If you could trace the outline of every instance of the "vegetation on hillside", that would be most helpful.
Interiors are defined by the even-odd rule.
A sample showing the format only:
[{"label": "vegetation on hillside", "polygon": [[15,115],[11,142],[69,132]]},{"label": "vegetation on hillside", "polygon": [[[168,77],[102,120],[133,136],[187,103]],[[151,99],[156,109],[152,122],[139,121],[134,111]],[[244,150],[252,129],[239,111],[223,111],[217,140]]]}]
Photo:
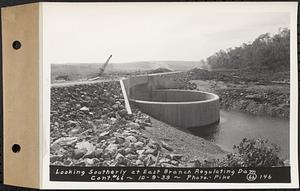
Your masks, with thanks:
[{"label": "vegetation on hillside", "polygon": [[286,28],[280,28],[278,33],[272,36],[268,33],[263,34],[258,37],[251,43],[243,43],[241,46],[225,50],[221,50],[217,52],[213,55],[207,58],[205,62],[209,66],[213,69],[221,68],[228,69],[244,69],[259,68],[271,70],[276,71],[285,71],[289,70],[290,58],[290,30]]}]

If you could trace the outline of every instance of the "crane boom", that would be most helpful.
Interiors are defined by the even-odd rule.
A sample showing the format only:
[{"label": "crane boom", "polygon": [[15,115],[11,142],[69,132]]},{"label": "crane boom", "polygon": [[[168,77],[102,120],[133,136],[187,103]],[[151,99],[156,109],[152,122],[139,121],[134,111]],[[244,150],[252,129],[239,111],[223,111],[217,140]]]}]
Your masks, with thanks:
[{"label": "crane boom", "polygon": [[112,55],[110,55],[102,67],[100,68],[99,75],[100,77],[104,72],[104,71],[108,64],[110,59],[111,59]]}]

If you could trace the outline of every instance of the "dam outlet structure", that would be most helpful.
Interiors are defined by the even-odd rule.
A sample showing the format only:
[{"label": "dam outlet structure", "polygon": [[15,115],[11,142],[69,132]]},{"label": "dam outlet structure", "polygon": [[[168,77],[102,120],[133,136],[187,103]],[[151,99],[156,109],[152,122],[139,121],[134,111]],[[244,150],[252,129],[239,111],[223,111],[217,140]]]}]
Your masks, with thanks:
[{"label": "dam outlet structure", "polygon": [[220,118],[219,103],[219,97],[215,94],[201,91],[191,90],[183,90],[184,83],[181,79],[185,78],[186,73],[180,72],[169,72],[167,73],[160,73],[156,74],[140,75],[122,79],[120,81],[125,101],[126,107],[128,112],[131,112],[130,105],[133,105],[137,107],[143,112],[161,121],[176,127],[183,128],[190,128],[207,126],[209,125],[218,123]]}]

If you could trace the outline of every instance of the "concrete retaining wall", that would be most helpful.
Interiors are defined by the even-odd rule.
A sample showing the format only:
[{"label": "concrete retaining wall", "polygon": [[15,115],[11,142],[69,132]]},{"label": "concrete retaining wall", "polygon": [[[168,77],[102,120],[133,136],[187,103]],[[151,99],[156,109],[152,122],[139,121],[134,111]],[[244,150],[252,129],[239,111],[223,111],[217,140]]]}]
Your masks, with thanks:
[{"label": "concrete retaining wall", "polygon": [[187,128],[190,127],[199,127],[219,122],[219,98],[217,95],[205,92],[175,89],[181,87],[185,84],[179,80],[185,77],[183,73],[173,72],[174,73],[169,73],[146,75],[133,77],[122,80],[124,84],[130,103],[136,105],[142,111],[157,119],[177,127]]},{"label": "concrete retaining wall", "polygon": [[149,95],[144,93],[146,92],[150,94],[152,90],[159,89],[178,89],[184,86],[184,83],[178,80],[183,78],[187,76],[182,72],[169,72],[167,73],[163,73],[144,75],[139,75],[125,79],[122,80],[124,84],[127,94],[129,98],[139,99]]},{"label": "concrete retaining wall", "polygon": [[152,98],[149,100],[143,100],[145,101],[164,102],[193,102],[209,100],[215,99],[215,95],[213,94],[199,91],[185,90],[179,90],[166,89],[162,90],[153,90],[152,93]]}]

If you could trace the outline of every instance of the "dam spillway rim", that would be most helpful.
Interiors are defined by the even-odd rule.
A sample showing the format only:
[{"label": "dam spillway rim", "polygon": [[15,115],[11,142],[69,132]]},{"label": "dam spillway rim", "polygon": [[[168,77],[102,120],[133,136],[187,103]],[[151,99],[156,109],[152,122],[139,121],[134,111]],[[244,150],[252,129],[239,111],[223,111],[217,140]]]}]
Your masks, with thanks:
[{"label": "dam spillway rim", "polygon": [[[220,119],[219,100],[219,96],[213,93],[195,90],[189,90],[181,89],[182,81],[177,81],[176,79],[180,78],[183,72],[170,72],[166,73],[162,73],[147,75],[132,76],[128,78],[124,78],[120,79],[120,83],[125,86],[122,90],[125,99],[129,103],[126,107],[127,111],[131,109],[131,104],[138,108],[143,112],[158,120],[166,123],[175,127],[185,128],[194,127],[203,127],[214,123],[218,123]],[[164,93],[165,92],[170,92],[185,93],[185,95],[178,96],[178,94],[173,97],[172,94]],[[205,94],[203,95],[196,95],[198,94]],[[171,100],[169,101],[162,101],[164,100]]]},{"label": "dam spillway rim", "polygon": [[194,90],[190,90],[172,89],[155,89],[157,90],[152,90],[153,92],[157,91],[156,92],[160,91],[161,92],[177,92],[188,92],[199,93],[211,96],[212,98],[207,99],[203,100],[193,101],[171,101],[173,102],[165,101],[157,101],[145,100],[129,98],[130,103],[131,102],[138,103],[145,103],[168,105],[176,104],[177,105],[195,104],[198,103],[207,103],[217,101],[219,100],[219,96],[215,94],[208,92]]}]

